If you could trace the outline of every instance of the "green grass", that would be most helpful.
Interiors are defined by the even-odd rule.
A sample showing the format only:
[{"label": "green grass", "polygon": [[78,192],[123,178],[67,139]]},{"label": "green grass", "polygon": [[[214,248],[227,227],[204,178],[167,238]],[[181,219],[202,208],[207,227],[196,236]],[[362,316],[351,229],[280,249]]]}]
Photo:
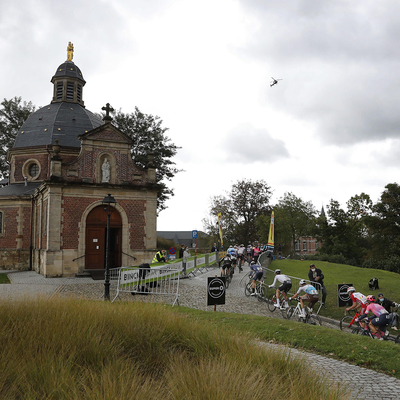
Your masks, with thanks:
[{"label": "green grass", "polygon": [[174,312],[185,314],[198,321],[211,323],[217,326],[225,326],[226,330],[236,329],[241,333],[266,341],[270,341],[313,352],[368,368],[394,376],[400,379],[399,361],[400,357],[400,345],[393,342],[373,340],[367,337],[362,337],[358,335],[353,335],[337,330],[322,326],[314,326],[293,321],[251,315],[216,312],[207,312],[180,307],[174,308]]},{"label": "green grass", "polygon": [[10,281],[7,274],[5,273],[0,273],[0,284],[9,284],[10,282]]},{"label": "green grass", "polygon": [[[382,292],[387,297],[393,301],[400,303],[400,275],[392,272],[374,269],[367,269],[359,268],[347,265],[316,261],[276,260],[270,264],[269,269],[275,270],[276,268],[280,268],[284,274],[301,278],[308,279],[309,267],[311,263],[315,264],[317,268],[321,269],[325,277],[324,282],[328,293],[326,301],[328,309],[321,309],[320,315],[340,320],[344,314],[344,308],[338,308],[337,284],[352,283],[356,290],[366,295],[373,294],[377,297],[378,293]],[[369,280],[375,277],[379,279],[379,290],[371,291],[368,285]],[[267,279],[267,283],[272,283],[272,276]]]},{"label": "green grass", "polygon": [[345,399],[345,393],[315,373],[310,374],[308,366],[302,360],[289,358],[282,352],[269,351],[253,345],[254,332],[247,334],[243,329],[232,327],[228,331],[226,321],[220,324],[215,320],[207,321],[208,317],[218,313],[195,313],[191,310],[178,310],[162,304],[92,302],[80,300],[54,298],[27,302],[4,302],[0,304],[0,340],[1,346],[0,369],[0,397],[7,399],[206,399],[214,400],[237,399]]}]

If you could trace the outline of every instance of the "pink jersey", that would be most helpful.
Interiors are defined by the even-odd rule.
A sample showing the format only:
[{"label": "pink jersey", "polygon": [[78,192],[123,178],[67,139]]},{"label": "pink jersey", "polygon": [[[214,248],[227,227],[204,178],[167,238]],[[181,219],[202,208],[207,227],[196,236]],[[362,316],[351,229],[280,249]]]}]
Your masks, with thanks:
[{"label": "pink jersey", "polygon": [[388,312],[384,307],[376,303],[370,303],[366,308],[365,313],[368,314],[368,312],[372,312],[375,316],[379,316],[383,314],[387,314]]}]

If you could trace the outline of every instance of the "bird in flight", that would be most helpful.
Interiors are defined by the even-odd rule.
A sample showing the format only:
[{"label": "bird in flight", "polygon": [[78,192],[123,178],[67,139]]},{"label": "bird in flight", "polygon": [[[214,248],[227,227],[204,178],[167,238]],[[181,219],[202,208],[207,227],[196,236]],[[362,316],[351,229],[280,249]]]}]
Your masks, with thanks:
[{"label": "bird in flight", "polygon": [[271,87],[279,83],[277,82],[283,79],[276,79],[272,77],[271,77],[273,81],[270,83],[270,85]]}]

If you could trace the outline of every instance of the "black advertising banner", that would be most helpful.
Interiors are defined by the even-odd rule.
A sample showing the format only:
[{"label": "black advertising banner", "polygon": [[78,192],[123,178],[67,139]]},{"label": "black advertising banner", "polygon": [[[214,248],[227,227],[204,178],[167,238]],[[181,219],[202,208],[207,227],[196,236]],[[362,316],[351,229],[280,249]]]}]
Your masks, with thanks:
[{"label": "black advertising banner", "polygon": [[353,286],[353,284],[349,284],[343,283],[345,284],[338,284],[338,307],[344,307],[352,305],[352,301],[349,294],[347,293],[347,289],[352,286]]},{"label": "black advertising banner", "polygon": [[225,304],[225,277],[209,277],[207,287],[207,306],[214,305],[221,305]]}]

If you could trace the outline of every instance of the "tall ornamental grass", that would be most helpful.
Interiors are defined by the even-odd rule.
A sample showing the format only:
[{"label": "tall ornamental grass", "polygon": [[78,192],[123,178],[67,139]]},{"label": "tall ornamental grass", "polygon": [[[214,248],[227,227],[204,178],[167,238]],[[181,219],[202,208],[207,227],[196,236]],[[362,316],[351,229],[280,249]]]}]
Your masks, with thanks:
[{"label": "tall ornamental grass", "polygon": [[0,305],[0,340],[1,346],[0,369],[0,399],[9,399],[205,399],[342,399],[346,398],[345,392],[311,371],[301,360],[292,359],[282,352],[267,351],[254,344],[253,339],[246,336],[236,336],[233,331],[180,315],[160,304],[91,302],[82,300],[53,298],[33,301],[5,302]]}]

